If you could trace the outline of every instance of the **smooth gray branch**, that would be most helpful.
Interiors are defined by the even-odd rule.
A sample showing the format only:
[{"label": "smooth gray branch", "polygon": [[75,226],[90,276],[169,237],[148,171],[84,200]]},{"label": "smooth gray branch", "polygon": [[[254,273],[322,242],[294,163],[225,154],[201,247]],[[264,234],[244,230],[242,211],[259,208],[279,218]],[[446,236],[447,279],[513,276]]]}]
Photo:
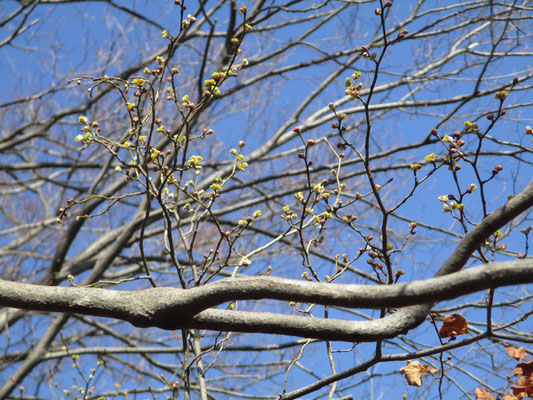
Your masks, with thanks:
[{"label": "smooth gray branch", "polygon": [[162,287],[136,291],[122,291],[96,288],[43,286],[0,280],[0,305],[30,310],[75,313],[120,319],[142,327],[154,326],[165,329],[197,328],[228,331],[274,333],[317,338],[356,341],[374,340],[393,336],[391,326],[400,322],[393,313],[386,324],[383,320],[363,321],[351,321],[311,318],[299,316],[214,309],[214,307],[230,301],[271,299],[355,308],[394,308],[452,299],[464,295],[490,288],[533,282],[533,260],[527,259],[488,264],[440,277],[392,285],[352,285],[312,282],[271,277],[257,277],[226,279],[204,286],[184,290],[170,287]]}]

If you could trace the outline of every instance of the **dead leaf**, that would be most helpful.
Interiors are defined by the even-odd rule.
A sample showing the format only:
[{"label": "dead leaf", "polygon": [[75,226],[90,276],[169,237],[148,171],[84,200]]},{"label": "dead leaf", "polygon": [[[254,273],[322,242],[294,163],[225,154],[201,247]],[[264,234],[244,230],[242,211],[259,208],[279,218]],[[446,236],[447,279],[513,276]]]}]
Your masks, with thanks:
[{"label": "dead leaf", "polygon": [[512,392],[510,392],[506,394],[500,399],[503,400],[520,400],[515,396],[514,396]]},{"label": "dead leaf", "polygon": [[487,389],[483,388],[475,388],[476,400],[495,400],[497,399],[493,396],[491,394]]},{"label": "dead leaf", "polygon": [[432,375],[439,371],[436,369],[432,369],[426,364],[422,365],[419,361],[414,361],[408,360],[405,367],[400,368],[400,372],[405,376],[408,384],[412,386],[421,386],[423,381],[422,376],[424,374],[430,374]]},{"label": "dead leaf", "polygon": [[518,361],[520,361],[526,357],[527,353],[524,347],[518,347],[507,344],[505,344],[505,347],[508,354],[510,356]]},{"label": "dead leaf", "polygon": [[526,362],[517,364],[513,371],[514,375],[525,376],[532,376],[533,374],[533,360]]},{"label": "dead leaf", "polygon": [[467,323],[466,319],[459,314],[449,314],[444,319],[443,325],[439,332],[440,337],[450,337],[459,335],[464,334],[468,334],[468,330]]},{"label": "dead leaf", "polygon": [[532,398],[533,394],[533,376],[522,376],[518,378],[516,385],[511,386],[513,394],[519,398],[528,397]]},{"label": "dead leaf", "polygon": [[513,370],[513,374],[518,375],[518,377],[516,384],[511,386],[512,392],[516,399],[531,398],[533,397],[533,360],[531,361],[525,362],[517,364]]}]

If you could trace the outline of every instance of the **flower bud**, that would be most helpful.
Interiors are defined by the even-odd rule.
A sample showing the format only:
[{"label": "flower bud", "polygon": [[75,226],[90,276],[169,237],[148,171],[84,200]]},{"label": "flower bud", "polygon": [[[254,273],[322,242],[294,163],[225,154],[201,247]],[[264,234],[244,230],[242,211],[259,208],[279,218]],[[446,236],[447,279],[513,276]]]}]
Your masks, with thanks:
[{"label": "flower bud", "polygon": [[400,40],[404,38],[407,33],[408,35],[408,31],[406,29],[402,29],[399,33],[397,37]]},{"label": "flower bud", "polygon": [[509,93],[505,91],[498,91],[494,96],[495,99],[501,100],[503,101],[507,96],[508,98]]}]

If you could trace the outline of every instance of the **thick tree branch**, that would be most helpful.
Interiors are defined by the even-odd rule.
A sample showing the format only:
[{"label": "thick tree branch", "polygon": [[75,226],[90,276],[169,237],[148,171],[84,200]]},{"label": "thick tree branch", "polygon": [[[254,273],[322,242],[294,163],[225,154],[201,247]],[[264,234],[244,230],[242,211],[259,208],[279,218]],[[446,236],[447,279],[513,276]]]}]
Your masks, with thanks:
[{"label": "thick tree branch", "polygon": [[412,282],[386,286],[329,284],[269,277],[255,277],[223,280],[209,285],[185,290],[165,287],[148,289],[134,292],[82,287],[55,287],[34,285],[0,280],[0,305],[38,311],[76,313],[120,319],[142,327],[154,326],[166,329],[198,328],[227,331],[273,333],[336,340],[361,341],[392,337],[391,328],[402,322],[393,314],[389,320],[357,321],[327,320],[276,314],[218,310],[212,308],[229,301],[244,300],[272,299],[356,308],[392,308],[446,300],[489,288],[533,282],[533,261],[529,259],[489,264],[444,276]]}]

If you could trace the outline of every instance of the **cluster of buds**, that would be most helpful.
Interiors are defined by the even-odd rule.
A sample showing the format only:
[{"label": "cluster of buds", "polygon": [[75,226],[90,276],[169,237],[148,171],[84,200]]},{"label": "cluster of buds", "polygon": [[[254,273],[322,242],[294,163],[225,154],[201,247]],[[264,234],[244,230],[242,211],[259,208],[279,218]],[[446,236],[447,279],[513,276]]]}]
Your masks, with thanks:
[{"label": "cluster of buds", "polygon": [[248,167],[250,165],[246,162],[242,162],[244,163],[239,163],[237,166],[237,170],[243,172],[241,171],[245,171]]},{"label": "cluster of buds", "polygon": [[443,143],[447,143],[448,145],[448,150],[453,159],[454,160],[463,158],[464,156],[463,152],[458,149],[463,146],[465,144],[464,140],[461,139],[456,141],[453,137],[446,135],[445,135],[442,140]]},{"label": "cluster of buds", "polygon": [[350,213],[343,218],[343,219],[345,222],[349,224],[349,223],[353,222],[358,219],[357,218],[356,216]]},{"label": "cluster of buds", "polygon": [[259,210],[258,210],[253,213],[253,216],[247,216],[246,219],[243,219],[239,220],[239,225],[242,226],[246,226],[250,224],[261,215],[261,211]]},{"label": "cluster of buds", "polygon": [[333,214],[331,214],[331,213],[327,211],[321,214],[322,215],[315,216],[316,221],[321,225],[325,225],[327,220],[333,218]]},{"label": "cluster of buds", "polygon": [[368,58],[373,61],[377,58],[377,54],[375,52],[371,53],[369,51],[367,47],[366,46],[362,46],[361,48],[363,52],[362,54],[364,58]]},{"label": "cluster of buds", "polygon": [[226,72],[222,72],[214,71],[210,79],[204,81],[204,85],[206,88],[202,94],[207,97],[220,94],[220,86],[226,77],[231,76],[236,76],[237,67],[233,67],[233,69],[231,69]]},{"label": "cluster of buds", "polygon": [[459,203],[456,201],[452,201],[450,205],[453,210],[457,210],[456,209],[460,210],[464,210],[464,206],[465,207],[463,203]]},{"label": "cluster of buds", "polygon": [[302,192],[299,192],[294,195],[294,196],[296,200],[303,203],[304,201],[305,203],[305,199]]},{"label": "cluster of buds", "polygon": [[182,21],[182,25],[184,29],[186,29],[195,22],[196,22],[196,17],[195,17],[190,14],[188,14],[187,17],[187,19]]},{"label": "cluster of buds", "polygon": [[296,213],[292,211],[288,205],[287,205],[283,207],[284,214],[280,216],[282,217],[281,218],[285,220],[296,219],[297,217]]},{"label": "cluster of buds", "polygon": [[204,253],[203,255],[204,259],[208,260],[212,258],[217,256],[220,254],[220,250],[218,248],[215,252],[215,250],[211,248],[208,253]]},{"label": "cluster of buds", "polygon": [[308,281],[312,281],[314,279],[310,276],[309,276],[307,271],[304,271],[301,276]]},{"label": "cluster of buds", "polygon": [[469,121],[465,121],[464,126],[465,124],[465,130],[466,132],[479,133],[479,128],[477,124]]},{"label": "cluster of buds", "polygon": [[318,184],[314,185],[313,190],[313,191],[319,195],[321,195],[324,191],[325,189],[321,182],[320,184]]},{"label": "cluster of buds", "polygon": [[203,166],[199,165],[203,160],[203,157],[199,155],[192,155],[189,159],[187,163],[187,165],[189,168],[196,169],[201,169],[202,167]]},{"label": "cluster of buds", "polygon": [[[175,94],[173,88],[170,86],[166,88],[167,95],[166,99],[168,100],[166,101],[173,101],[175,98]],[[185,104],[183,105],[186,107],[188,107]],[[187,99],[188,101],[188,96]]]},{"label": "cluster of buds", "polygon": [[219,192],[222,188],[221,184],[217,183],[212,183],[210,186],[211,189],[216,192]]},{"label": "cluster of buds", "polygon": [[[156,68],[152,69],[150,69],[147,67],[144,68],[143,73],[146,75],[152,75],[156,76],[164,71],[164,64],[163,66],[164,60],[163,63],[159,63],[159,64]],[[175,69],[177,74],[177,68],[173,68],[173,70]],[[162,57],[159,57],[157,58],[162,60]]]},{"label": "cluster of buds", "polygon": [[150,156],[152,160],[154,162],[159,158],[163,159],[165,157],[165,153],[157,149],[152,147],[151,149],[150,147]]},{"label": "cluster of buds", "polygon": [[78,116],[78,122],[83,125],[80,129],[81,133],[76,136],[75,141],[80,142],[84,144],[90,144],[94,138],[94,134],[99,133],[101,130],[97,121],[90,122],[86,116]]},{"label": "cluster of buds", "polygon": [[[152,75],[156,76],[162,73],[163,73],[165,66],[166,60],[161,56],[157,56],[156,59],[158,66],[155,68],[151,70],[147,67],[143,69],[145,70],[143,71],[145,75]],[[174,73],[178,73],[177,68],[173,68],[173,72],[175,70],[177,71]]]},{"label": "cluster of buds", "polygon": [[438,199],[439,200],[444,203],[443,206],[443,212],[451,212],[451,210],[464,210],[465,207],[463,203],[458,203],[460,202],[456,201],[454,196],[452,195],[445,195],[443,196],[439,196]]},{"label": "cluster of buds", "polygon": [[[356,85],[357,79],[361,77],[361,72],[355,71],[350,77],[345,78],[345,84],[347,88],[345,91],[345,94],[351,97],[352,100],[359,97],[358,91],[362,89],[363,85],[361,82]],[[339,122],[346,118],[345,114],[338,115]],[[330,109],[334,110],[333,104],[330,102]],[[345,117],[341,119],[341,115]]]},{"label": "cluster of buds", "polygon": [[182,103],[183,107],[187,108],[188,109],[192,109],[195,107],[195,103],[191,102],[189,98],[189,95],[184,95],[182,98]]},{"label": "cluster of buds", "polygon": [[170,129],[166,128],[166,126],[165,125],[161,125],[155,130],[158,132],[166,134],[166,135],[170,135],[171,131]]},{"label": "cluster of buds", "polygon": [[56,218],[56,222],[60,224],[63,222],[63,218],[67,217],[69,215],[68,214],[67,210],[72,206],[74,202],[72,199],[68,198],[67,199],[67,203],[66,207],[63,207],[59,208],[58,212],[58,216]]}]

